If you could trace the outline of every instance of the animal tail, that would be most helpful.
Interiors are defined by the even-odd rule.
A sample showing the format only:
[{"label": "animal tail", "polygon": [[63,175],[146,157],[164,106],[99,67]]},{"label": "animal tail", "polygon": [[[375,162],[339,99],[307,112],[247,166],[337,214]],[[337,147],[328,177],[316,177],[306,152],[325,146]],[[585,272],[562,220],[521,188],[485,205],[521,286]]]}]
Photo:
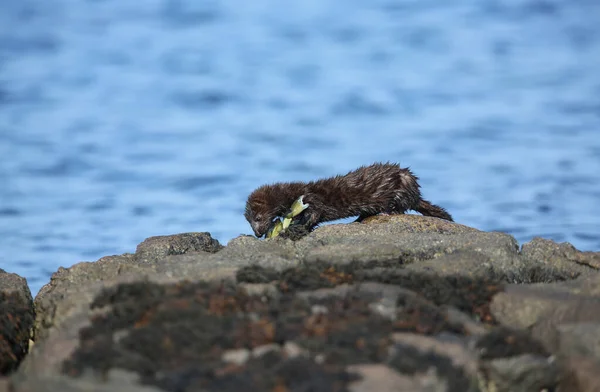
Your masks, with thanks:
[{"label": "animal tail", "polygon": [[449,213],[443,208],[435,205],[425,200],[421,199],[417,207],[416,206],[416,211],[422,214],[422,215],[435,217],[443,219],[450,221],[453,221],[453,219]]}]

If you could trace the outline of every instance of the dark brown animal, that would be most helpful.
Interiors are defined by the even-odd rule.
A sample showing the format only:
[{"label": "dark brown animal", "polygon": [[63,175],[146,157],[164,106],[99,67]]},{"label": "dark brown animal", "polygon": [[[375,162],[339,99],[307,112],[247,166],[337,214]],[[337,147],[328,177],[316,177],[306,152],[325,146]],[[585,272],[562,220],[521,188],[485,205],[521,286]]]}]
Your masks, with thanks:
[{"label": "dark brown animal", "polygon": [[283,216],[298,197],[304,195],[303,201],[309,205],[298,221],[310,231],[322,222],[357,216],[359,222],[367,217],[381,213],[394,214],[402,214],[409,210],[414,210],[424,215],[452,221],[451,215],[444,209],[422,199],[417,177],[412,174],[410,170],[391,163],[377,163],[369,166],[363,166],[347,174],[305,183],[299,182],[278,183],[261,186],[251,193],[246,203],[245,216],[257,237],[262,237],[269,229],[276,217]]}]

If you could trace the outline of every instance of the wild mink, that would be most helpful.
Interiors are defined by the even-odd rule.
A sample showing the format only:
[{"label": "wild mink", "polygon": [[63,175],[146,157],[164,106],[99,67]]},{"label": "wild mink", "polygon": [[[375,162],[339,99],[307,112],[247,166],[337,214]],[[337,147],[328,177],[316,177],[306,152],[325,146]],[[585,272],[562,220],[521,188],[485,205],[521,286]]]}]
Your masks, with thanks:
[{"label": "wild mink", "polygon": [[376,163],[368,166],[363,166],[346,174],[306,183],[300,182],[277,183],[260,187],[251,193],[246,203],[245,216],[257,237],[262,237],[269,229],[276,217],[284,215],[299,196],[304,195],[303,201],[309,205],[297,221],[309,231],[320,223],[349,217],[358,216],[357,222],[379,213],[402,214],[409,210],[414,210],[424,215],[453,221],[451,215],[444,209],[421,198],[418,178],[410,170],[391,163]]}]

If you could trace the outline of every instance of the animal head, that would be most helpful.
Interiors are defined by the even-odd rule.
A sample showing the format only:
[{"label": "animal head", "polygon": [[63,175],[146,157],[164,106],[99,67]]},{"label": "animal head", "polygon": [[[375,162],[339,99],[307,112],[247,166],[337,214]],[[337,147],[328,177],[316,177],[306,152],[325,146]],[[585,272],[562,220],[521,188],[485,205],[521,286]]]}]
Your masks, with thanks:
[{"label": "animal head", "polygon": [[258,188],[249,196],[246,204],[244,216],[251,226],[256,236],[261,237],[266,234],[276,217],[280,216],[285,205],[281,199],[281,195],[271,186],[266,185]]}]

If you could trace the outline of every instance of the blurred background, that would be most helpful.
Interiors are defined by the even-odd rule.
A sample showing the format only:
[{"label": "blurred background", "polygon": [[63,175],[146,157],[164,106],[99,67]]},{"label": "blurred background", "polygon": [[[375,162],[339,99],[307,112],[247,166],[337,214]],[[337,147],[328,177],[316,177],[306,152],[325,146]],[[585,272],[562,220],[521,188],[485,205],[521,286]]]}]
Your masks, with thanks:
[{"label": "blurred background", "polygon": [[242,214],[246,197],[255,187],[268,182],[314,179],[342,173],[375,161],[394,161],[411,168],[421,179],[424,197],[448,209],[459,223],[512,234],[522,243],[536,236],[570,242],[581,250],[600,250],[600,2],[596,0],[308,0],[289,2],[258,0],[150,0],[143,2],[116,0],[59,0],[51,1],[0,1],[0,268],[26,276],[34,295],[58,267],[135,250],[136,245],[148,236],[207,230],[224,244],[237,235],[252,233]]}]

